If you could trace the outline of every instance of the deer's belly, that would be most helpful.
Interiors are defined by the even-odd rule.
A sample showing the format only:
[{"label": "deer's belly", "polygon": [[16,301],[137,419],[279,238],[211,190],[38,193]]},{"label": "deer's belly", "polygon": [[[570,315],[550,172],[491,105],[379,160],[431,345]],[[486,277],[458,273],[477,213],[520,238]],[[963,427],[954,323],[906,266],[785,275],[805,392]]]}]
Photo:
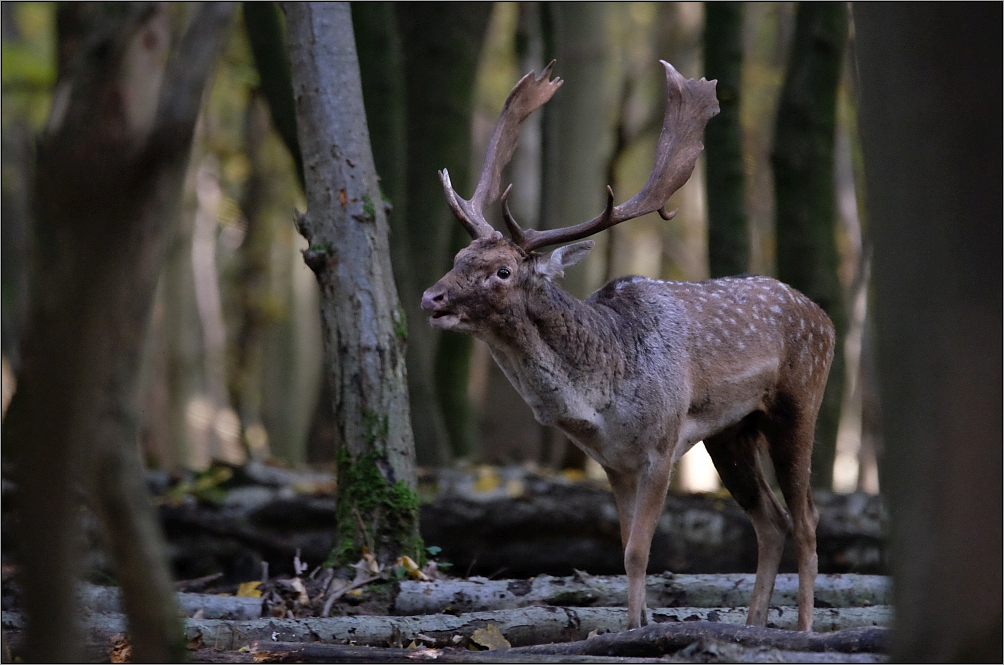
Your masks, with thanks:
[{"label": "deer's belly", "polygon": [[683,419],[678,440],[682,445],[678,447],[684,452],[697,442],[716,434],[739,422],[747,415],[761,407],[761,401],[759,397],[747,400],[731,402],[712,412],[693,415],[689,414]]},{"label": "deer's belly", "polygon": [[708,389],[697,395],[692,396],[687,412],[682,420],[679,437],[680,448],[686,448],[739,422],[751,412],[764,408],[764,398],[774,391],[777,381],[778,360],[771,358],[760,363],[752,364],[743,371],[735,371],[711,384]]}]

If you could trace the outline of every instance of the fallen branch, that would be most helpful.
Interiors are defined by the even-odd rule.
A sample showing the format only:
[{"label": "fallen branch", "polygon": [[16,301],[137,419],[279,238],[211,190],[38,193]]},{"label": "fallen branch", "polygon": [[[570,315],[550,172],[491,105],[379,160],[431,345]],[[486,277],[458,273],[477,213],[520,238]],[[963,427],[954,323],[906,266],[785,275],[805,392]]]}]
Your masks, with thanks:
[{"label": "fallen branch", "polygon": [[186,580],[180,580],[175,583],[177,591],[182,592],[199,593],[211,583],[225,576],[221,571],[207,576]]},{"label": "fallen branch", "polygon": [[[529,580],[446,579],[429,582],[403,581],[394,604],[394,613],[400,615],[434,614],[446,611],[454,613],[508,609],[538,605],[577,607],[618,607],[626,605],[627,585],[625,576],[593,576],[580,574],[572,577],[556,577],[541,575]],[[648,575],[646,579],[646,597],[648,607],[743,607],[749,604],[755,576],[751,574]],[[815,589],[816,607],[828,608],[860,607],[891,604],[891,584],[886,576],[837,574],[817,576]],[[771,604],[779,606],[796,606],[798,579],[796,574],[780,574],[777,578]]]},{"label": "fallen branch", "polygon": [[433,649],[419,650],[413,649],[342,646],[313,643],[295,643],[275,644],[255,643],[249,650],[253,657],[253,662],[278,663],[420,663],[424,662],[451,663],[661,663],[666,661],[659,658],[611,657],[546,655],[527,654],[515,655],[510,651],[473,651],[461,649]]},{"label": "fallen branch", "polygon": [[[262,616],[262,602],[261,598],[192,593],[177,593],[179,609],[186,617],[194,617],[198,614],[204,619],[252,620]],[[78,599],[81,605],[91,612],[99,614],[116,614],[122,612],[120,588],[91,585],[81,585],[78,591]]]},{"label": "fallen branch", "polygon": [[419,663],[424,662],[447,663],[655,663],[678,662],[809,663],[881,663],[887,660],[884,656],[868,653],[800,652],[755,647],[751,648],[709,640],[699,640],[670,656],[640,657],[518,653],[513,650],[497,651],[475,651],[456,649],[429,649],[425,650],[328,645],[315,643],[254,644],[242,659],[235,659],[233,652],[213,652],[206,650],[193,654],[192,662],[321,663]]},{"label": "fallen branch", "polygon": [[749,647],[762,647],[803,652],[884,653],[888,651],[889,629],[884,627],[853,628],[830,633],[803,632],[701,621],[690,623],[668,624],[652,624],[632,631],[596,636],[590,639],[564,644],[542,644],[512,649],[506,654],[569,655],[655,657],[677,651],[702,639],[708,639]]}]

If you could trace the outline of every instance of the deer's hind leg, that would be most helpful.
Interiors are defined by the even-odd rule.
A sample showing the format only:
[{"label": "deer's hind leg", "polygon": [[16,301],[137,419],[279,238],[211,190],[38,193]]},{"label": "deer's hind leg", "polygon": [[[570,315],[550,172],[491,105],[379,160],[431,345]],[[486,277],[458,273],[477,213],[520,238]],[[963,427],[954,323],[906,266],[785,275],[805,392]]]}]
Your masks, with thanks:
[{"label": "deer's hind leg", "polygon": [[751,598],[747,625],[766,626],[768,609],[789,525],[788,518],[766,480],[757,452],[764,442],[764,435],[758,426],[761,418],[758,414],[751,414],[741,422],[717,435],[704,439],[705,446],[725,486],[751,519],[757,536],[758,558],[754,588]]},{"label": "deer's hind leg", "polygon": [[816,531],[819,515],[813,501],[810,484],[812,451],[817,408],[806,413],[793,413],[787,422],[782,422],[777,431],[770,434],[770,453],[775,469],[776,476],[791,515],[799,578],[798,599],[798,630],[812,630],[814,599],[814,585],[818,570],[818,560],[816,546]]}]

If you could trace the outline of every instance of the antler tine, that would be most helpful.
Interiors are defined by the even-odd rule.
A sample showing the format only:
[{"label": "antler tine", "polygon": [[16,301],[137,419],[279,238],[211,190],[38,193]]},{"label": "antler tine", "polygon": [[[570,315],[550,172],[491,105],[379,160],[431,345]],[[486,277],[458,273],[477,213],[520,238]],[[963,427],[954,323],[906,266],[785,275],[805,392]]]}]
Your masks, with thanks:
[{"label": "antler tine", "polygon": [[512,184],[510,184],[503,193],[501,197],[502,211],[504,221],[510,233],[511,239],[520,247],[525,241],[525,234],[512,215],[508,205],[508,197],[512,189]]},{"label": "antler tine", "polygon": [[447,168],[438,172],[448,204],[455,216],[473,238],[486,237],[491,234],[493,229],[484,219],[482,215],[471,214],[469,203],[457,195],[452,185]]},{"label": "antler tine", "polygon": [[612,190],[608,187],[609,198],[605,211],[592,220],[571,227],[541,231],[527,230],[520,246],[526,251],[580,239],[599,232],[624,221],[657,211],[663,219],[670,219],[676,212],[666,213],[663,208],[670,196],[687,182],[693,171],[697,158],[703,149],[701,139],[706,123],[720,111],[715,93],[717,81],[686,79],[669,63],[660,60],[666,71],[667,83],[667,106],[652,171],[644,187],[632,199],[613,208]]},{"label": "antler tine", "polygon": [[488,147],[477,187],[471,200],[467,201],[457,195],[452,188],[445,170],[440,174],[449,204],[455,215],[473,238],[486,237],[495,231],[485,219],[484,210],[498,198],[502,171],[511,159],[514,152],[520,127],[527,117],[550,99],[563,82],[560,78],[549,80],[555,61],[551,61],[538,76],[531,72],[525,75],[512,89],[499,116]]}]

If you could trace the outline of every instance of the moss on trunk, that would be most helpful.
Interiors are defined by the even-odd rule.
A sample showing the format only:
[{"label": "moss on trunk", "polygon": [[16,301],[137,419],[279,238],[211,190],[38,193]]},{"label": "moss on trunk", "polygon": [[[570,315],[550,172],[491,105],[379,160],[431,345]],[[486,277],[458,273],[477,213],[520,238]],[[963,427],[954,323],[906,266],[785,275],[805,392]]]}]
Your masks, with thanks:
[{"label": "moss on trunk", "polygon": [[[380,470],[388,464],[376,449],[354,457],[344,446],[339,451],[338,462],[337,516],[336,543],[328,562],[331,565],[349,565],[359,560],[366,547],[381,563],[391,564],[401,555],[407,555],[421,564],[424,553],[424,544],[418,530],[419,502],[417,493],[402,480],[391,482]],[[387,423],[386,418],[374,417],[366,426],[375,439],[386,435]]]}]

